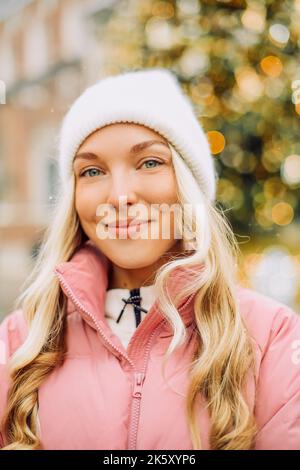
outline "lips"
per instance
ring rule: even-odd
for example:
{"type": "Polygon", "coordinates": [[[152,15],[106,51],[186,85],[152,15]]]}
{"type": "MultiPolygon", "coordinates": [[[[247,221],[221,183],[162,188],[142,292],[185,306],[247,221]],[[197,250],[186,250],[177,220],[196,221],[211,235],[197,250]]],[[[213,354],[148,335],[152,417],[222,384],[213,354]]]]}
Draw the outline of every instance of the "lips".
{"type": "Polygon", "coordinates": [[[143,224],[150,222],[150,220],[138,220],[133,219],[129,220],[119,221],[116,223],[114,222],[106,225],[109,227],[112,228],[126,228],[138,225],[143,224]]]}

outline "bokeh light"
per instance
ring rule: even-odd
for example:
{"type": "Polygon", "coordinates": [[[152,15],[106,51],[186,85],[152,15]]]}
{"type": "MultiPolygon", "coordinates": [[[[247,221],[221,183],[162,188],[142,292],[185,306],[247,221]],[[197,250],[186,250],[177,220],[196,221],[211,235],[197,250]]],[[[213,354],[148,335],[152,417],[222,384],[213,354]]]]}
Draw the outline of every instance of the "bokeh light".
{"type": "Polygon", "coordinates": [[[258,291],[264,294],[272,297],[283,303],[292,304],[295,300],[298,283],[298,278],[299,272],[296,260],[291,254],[288,249],[282,246],[272,245],[259,253],[254,253],[245,258],[245,268],[249,277],[252,286],[258,291]]]}
{"type": "Polygon", "coordinates": [[[265,11],[264,7],[260,8],[259,9],[257,5],[257,8],[247,8],[243,14],[242,15],[241,20],[244,27],[253,31],[260,33],[264,31],[265,25],[265,11]]]}
{"type": "Polygon", "coordinates": [[[289,204],[285,202],[280,202],[276,204],[275,204],[272,209],[272,220],[278,225],[286,225],[291,223],[293,219],[294,215],[294,211],[292,206],[289,204]]]}
{"type": "Polygon", "coordinates": [[[283,66],[281,61],[278,57],[271,55],[269,55],[261,60],[260,65],[262,69],[265,74],[271,77],[278,77],[281,73],[283,69],[283,66]]]}
{"type": "Polygon", "coordinates": [[[178,40],[178,36],[175,27],[171,23],[164,19],[161,19],[157,17],[152,17],[154,18],[149,19],[145,27],[145,30],[148,47],[158,50],[166,50],[170,48],[174,47],[178,40]]]}
{"type": "Polygon", "coordinates": [[[294,154],[293,155],[289,155],[284,161],[281,166],[281,174],[283,179],[287,184],[291,186],[296,185],[300,185],[300,155],[294,154]]]}
{"type": "Polygon", "coordinates": [[[211,151],[212,154],[216,154],[220,153],[224,149],[226,141],[224,136],[221,132],[217,131],[213,130],[215,131],[210,131],[206,134],[210,145],[211,151]]]}
{"type": "Polygon", "coordinates": [[[273,24],[269,29],[269,36],[273,43],[279,46],[284,46],[288,42],[290,35],[290,33],[288,29],[285,25],[281,24],[273,24]]]}
{"type": "Polygon", "coordinates": [[[153,16],[155,16],[163,18],[168,19],[173,17],[175,12],[174,10],[174,6],[169,2],[165,1],[159,1],[153,4],[152,11],[153,16]]]}
{"type": "Polygon", "coordinates": [[[241,94],[244,99],[251,102],[257,100],[263,93],[264,88],[261,79],[254,69],[250,67],[246,66],[247,67],[239,67],[236,71],[236,80],[241,94]]]}

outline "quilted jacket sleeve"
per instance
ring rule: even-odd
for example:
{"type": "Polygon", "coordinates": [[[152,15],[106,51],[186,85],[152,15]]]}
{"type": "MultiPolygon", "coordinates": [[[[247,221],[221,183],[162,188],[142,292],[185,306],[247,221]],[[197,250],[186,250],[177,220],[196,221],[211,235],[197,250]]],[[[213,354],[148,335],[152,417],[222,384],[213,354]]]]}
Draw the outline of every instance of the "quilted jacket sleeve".
{"type": "Polygon", "coordinates": [[[294,450],[300,450],[300,316],[287,306],[283,306],[275,313],[270,334],[261,363],[257,387],[255,414],[258,425],[258,433],[255,446],[255,450],[283,450],[287,449],[294,450]]]}

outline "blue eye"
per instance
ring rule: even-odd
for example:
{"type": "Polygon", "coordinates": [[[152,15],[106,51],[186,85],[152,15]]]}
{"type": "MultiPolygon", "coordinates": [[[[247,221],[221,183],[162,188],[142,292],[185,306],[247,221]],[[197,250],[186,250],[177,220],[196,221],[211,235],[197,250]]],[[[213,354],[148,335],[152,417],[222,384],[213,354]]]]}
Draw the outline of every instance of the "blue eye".
{"type": "MultiPolygon", "coordinates": [[[[92,171],[97,171],[95,172],[99,171],[97,172],[102,171],[96,168],[90,168],[86,170],[81,173],[80,176],[85,176],[85,174],[92,171]]],[[[91,174],[93,175],[89,175],[92,176],[98,176],[94,174],[91,174]]]]}
{"type": "MultiPolygon", "coordinates": [[[[160,165],[163,163],[153,159],[150,159],[146,161],[142,164],[145,165],[143,164],[153,163],[153,162],[159,165],[160,165]]],[[[156,168],[156,164],[155,166],[152,165],[152,166],[146,168],[156,168]]]]}
{"type": "MultiPolygon", "coordinates": [[[[102,170],[95,168],[89,168],[84,171],[78,176],[83,177],[90,176],[88,177],[98,176],[100,171],[100,175],[102,171],[102,170]],[[90,173],[92,172],[97,172],[95,173],[90,173]],[[98,175],[97,173],[98,171],[98,175]]],[[[156,168],[158,166],[163,164],[164,163],[154,159],[150,159],[146,161],[141,165],[148,165],[147,168],[148,169],[156,168]],[[150,167],[149,165],[150,163],[150,167]]]]}

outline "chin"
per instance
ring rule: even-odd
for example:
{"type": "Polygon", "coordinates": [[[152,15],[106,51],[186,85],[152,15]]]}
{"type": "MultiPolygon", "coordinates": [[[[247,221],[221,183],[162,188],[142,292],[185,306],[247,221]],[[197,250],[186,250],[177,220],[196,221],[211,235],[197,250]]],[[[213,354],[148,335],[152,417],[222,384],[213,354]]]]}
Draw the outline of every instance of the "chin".
{"type": "Polygon", "coordinates": [[[149,260],[147,259],[139,259],[141,258],[135,259],[126,259],[124,256],[123,258],[117,257],[113,257],[109,259],[114,265],[119,267],[120,268],[129,270],[133,270],[146,268],[156,262],[158,260],[154,259],[149,260]]]}
{"type": "Polygon", "coordinates": [[[138,269],[147,267],[157,262],[162,256],[168,247],[158,247],[156,243],[149,243],[149,240],[121,241],[115,240],[109,244],[97,241],[95,242],[101,252],[114,264],[124,269],[138,269]]]}

